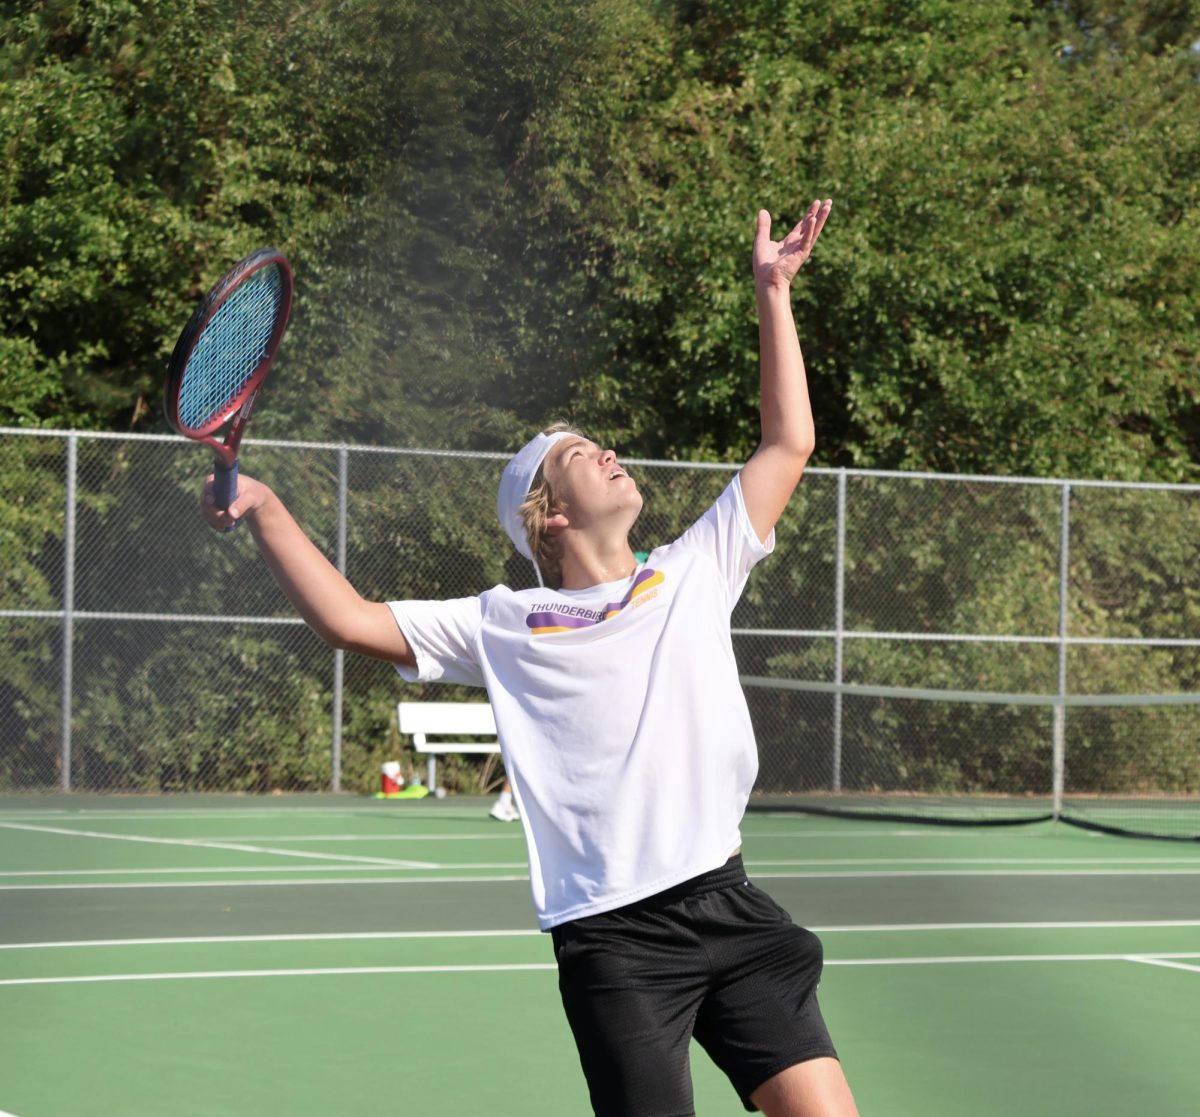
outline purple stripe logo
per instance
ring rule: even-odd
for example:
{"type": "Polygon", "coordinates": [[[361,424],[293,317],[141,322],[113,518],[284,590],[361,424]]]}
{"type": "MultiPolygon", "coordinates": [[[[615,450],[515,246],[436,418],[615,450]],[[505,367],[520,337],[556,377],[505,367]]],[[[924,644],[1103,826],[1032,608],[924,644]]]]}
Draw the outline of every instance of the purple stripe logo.
{"type": "Polygon", "coordinates": [[[637,597],[664,582],[664,574],[651,568],[644,568],[636,577],[628,593],[618,602],[606,604],[602,609],[539,604],[528,614],[526,623],[534,635],[570,631],[589,627],[617,616],[637,597]]]}

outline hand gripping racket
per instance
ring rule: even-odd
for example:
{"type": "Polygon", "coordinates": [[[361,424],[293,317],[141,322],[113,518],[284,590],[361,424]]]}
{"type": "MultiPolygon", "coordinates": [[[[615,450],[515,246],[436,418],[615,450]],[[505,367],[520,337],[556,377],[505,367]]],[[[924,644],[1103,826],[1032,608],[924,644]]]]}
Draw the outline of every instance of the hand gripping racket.
{"type": "Polygon", "coordinates": [[[215,452],[214,505],[223,510],[229,507],[237,493],[237,456],[241,438],[257,395],[286,330],[292,306],[293,278],[288,260],[274,248],[263,248],[242,260],[221,279],[201,301],[180,336],[171,357],[165,388],[165,405],[168,419],[180,434],[210,446],[215,452]],[[214,435],[232,416],[233,420],[222,444],[214,435]]]}

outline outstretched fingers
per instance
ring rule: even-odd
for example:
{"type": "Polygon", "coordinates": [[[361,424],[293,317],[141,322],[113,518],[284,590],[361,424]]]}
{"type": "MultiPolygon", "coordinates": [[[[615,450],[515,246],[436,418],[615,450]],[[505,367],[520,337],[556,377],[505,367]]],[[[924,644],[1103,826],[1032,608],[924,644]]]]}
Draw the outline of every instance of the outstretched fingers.
{"type": "Polygon", "coordinates": [[[829,215],[832,205],[831,199],[813,201],[803,218],[798,222],[784,240],[783,244],[791,249],[798,250],[806,256],[812,249],[829,215]]]}
{"type": "Polygon", "coordinates": [[[753,258],[756,283],[780,285],[789,284],[809,257],[830,213],[832,199],[814,201],[801,219],[780,242],[771,240],[771,216],[765,209],[758,210],[753,258]]]}
{"type": "Polygon", "coordinates": [[[827,198],[819,206],[814,220],[811,238],[808,245],[810,251],[819,237],[830,214],[832,206],[832,199],[827,198]]]}
{"type": "Polygon", "coordinates": [[[794,226],[784,239],[783,243],[790,246],[800,244],[814,221],[819,211],[820,201],[814,201],[800,220],[794,226]]]}

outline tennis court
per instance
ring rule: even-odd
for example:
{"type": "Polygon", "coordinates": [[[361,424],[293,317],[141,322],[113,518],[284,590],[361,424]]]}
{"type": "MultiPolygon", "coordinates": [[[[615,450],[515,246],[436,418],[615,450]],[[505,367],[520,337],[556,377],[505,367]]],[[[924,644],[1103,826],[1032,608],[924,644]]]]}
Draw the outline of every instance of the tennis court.
{"type": "MultiPolygon", "coordinates": [[[[521,832],[488,819],[482,799],[379,803],[345,797],[145,799],[49,797],[0,801],[0,1111],[22,1117],[170,1114],[431,1114],[558,1115],[588,1112],[584,1086],[558,1000],[549,939],[534,927],[521,832]]],[[[756,812],[745,820],[746,858],[752,872],[799,921],[819,931],[827,952],[821,1000],[863,1114],[1195,1114],[1200,1093],[1200,852],[1195,845],[1122,838],[1045,823],[1011,829],[951,828],[756,812]]],[[[698,1049],[693,1054],[699,1115],[741,1113],[733,1092],[698,1049]]]]}

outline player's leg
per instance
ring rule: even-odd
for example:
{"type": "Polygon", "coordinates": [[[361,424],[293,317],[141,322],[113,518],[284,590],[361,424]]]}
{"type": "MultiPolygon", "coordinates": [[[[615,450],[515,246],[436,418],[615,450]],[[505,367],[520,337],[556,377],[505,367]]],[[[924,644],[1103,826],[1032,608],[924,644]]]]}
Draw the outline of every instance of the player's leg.
{"type": "Polygon", "coordinates": [[[738,887],[729,887],[701,899],[707,911],[696,913],[696,924],[717,970],[714,988],[699,1009],[694,1031],[695,1037],[730,1080],[748,1110],[758,1108],[774,1117],[848,1117],[855,1113],[853,1100],[825,1025],[816,996],[823,965],[822,947],[817,936],[793,923],[789,915],[766,894],[744,879],[738,887]]]}
{"type": "Polygon", "coordinates": [[[828,1057],[822,1057],[794,1065],[777,1074],[751,1093],[750,1100],[767,1117],[857,1117],[858,1112],[839,1060],[828,1057]]]}
{"type": "Polygon", "coordinates": [[[662,913],[623,910],[579,920],[553,929],[561,995],[597,1117],[694,1117],[689,1051],[693,1020],[704,991],[707,966],[693,938],[688,942],[662,913]]]}

